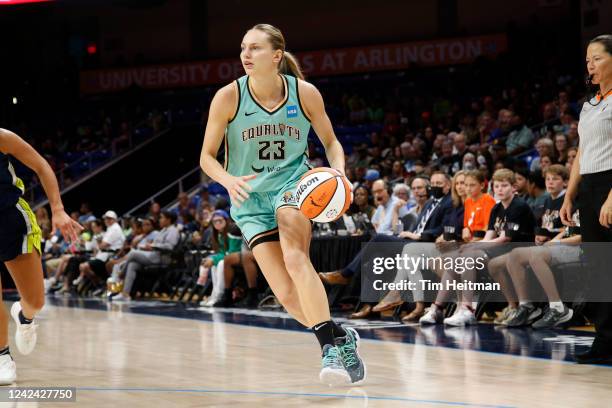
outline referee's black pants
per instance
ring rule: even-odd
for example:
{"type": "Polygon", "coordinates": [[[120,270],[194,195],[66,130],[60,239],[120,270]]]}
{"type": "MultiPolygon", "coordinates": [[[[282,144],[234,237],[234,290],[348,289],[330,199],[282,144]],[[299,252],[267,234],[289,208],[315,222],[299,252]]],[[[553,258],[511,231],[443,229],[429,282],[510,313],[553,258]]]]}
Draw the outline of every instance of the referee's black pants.
{"type": "Polygon", "coordinates": [[[610,261],[610,253],[612,253],[612,228],[603,227],[599,222],[599,218],[601,207],[608,197],[612,184],[612,170],[604,172],[582,175],[579,187],[578,202],[578,207],[580,211],[580,227],[582,242],[587,243],[584,248],[584,254],[592,270],[592,280],[591,288],[599,293],[591,293],[597,297],[598,302],[590,305],[592,312],[591,320],[595,323],[596,338],[593,344],[593,350],[612,354],[612,302],[601,302],[602,297],[608,299],[612,297],[612,265],[610,261]],[[599,243],[591,246],[588,243],[599,243]]]}

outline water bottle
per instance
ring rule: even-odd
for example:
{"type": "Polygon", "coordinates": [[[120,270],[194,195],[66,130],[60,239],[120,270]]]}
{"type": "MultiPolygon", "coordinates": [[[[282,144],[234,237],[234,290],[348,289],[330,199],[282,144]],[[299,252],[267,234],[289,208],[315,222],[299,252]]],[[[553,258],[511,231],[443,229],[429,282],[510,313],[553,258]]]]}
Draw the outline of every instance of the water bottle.
{"type": "Polygon", "coordinates": [[[400,220],[398,220],[395,231],[395,235],[399,235],[404,230],[403,227],[403,222],[400,220]]]}

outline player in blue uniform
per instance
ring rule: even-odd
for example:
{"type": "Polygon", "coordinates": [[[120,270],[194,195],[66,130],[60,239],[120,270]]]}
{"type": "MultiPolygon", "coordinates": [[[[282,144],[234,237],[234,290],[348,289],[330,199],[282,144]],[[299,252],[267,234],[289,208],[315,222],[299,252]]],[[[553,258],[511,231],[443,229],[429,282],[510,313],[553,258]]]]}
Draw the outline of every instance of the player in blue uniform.
{"type": "MultiPolygon", "coordinates": [[[[58,228],[66,239],[76,241],[78,233],[83,228],[68,216],[64,210],[59,191],[58,184],[53,171],[47,162],[28,144],[14,133],[0,128],[0,258],[10,273],[22,299],[12,305],[10,313],[17,326],[15,340],[18,350],[23,354],[30,354],[36,345],[37,335],[37,326],[33,321],[35,315],[44,306],[44,291],[41,255],[41,231],[37,224],[35,216],[27,203],[22,197],[24,190],[24,183],[16,176],[10,157],[18,160],[36,173],[48,197],[52,212],[52,223],[54,230],[58,228]]],[[[4,307],[0,307],[0,384],[12,384],[16,379],[16,366],[10,354],[8,344],[8,314],[4,307]]]]}
{"type": "Polygon", "coordinates": [[[296,59],[286,51],[283,35],[277,28],[267,24],[260,24],[247,31],[241,45],[241,59],[246,75],[218,91],[211,104],[201,157],[201,166],[204,172],[228,189],[232,203],[231,215],[241,230],[273,292],[288,312],[304,326],[312,328],[322,348],[322,360],[321,381],[330,385],[349,383],[356,384],[365,380],[366,368],[357,351],[359,336],[353,328],[343,329],[331,320],[326,292],[309,259],[309,246],[311,238],[311,223],[296,206],[295,188],[300,178],[309,168],[307,158],[307,139],[311,124],[324,146],[330,165],[343,174],[345,165],[343,149],[335,136],[320,93],[313,85],[305,82],[296,59]],[[225,143],[225,164],[221,164],[216,158],[221,142],[225,143]]]}

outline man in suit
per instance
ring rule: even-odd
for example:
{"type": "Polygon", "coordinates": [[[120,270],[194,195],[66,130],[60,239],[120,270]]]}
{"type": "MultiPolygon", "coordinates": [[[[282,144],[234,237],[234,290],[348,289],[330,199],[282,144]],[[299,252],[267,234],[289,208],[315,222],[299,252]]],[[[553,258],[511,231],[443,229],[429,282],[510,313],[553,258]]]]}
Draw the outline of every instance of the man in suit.
{"type": "MultiPolygon", "coordinates": [[[[422,242],[433,242],[443,232],[443,228],[452,212],[452,201],[450,192],[451,186],[451,179],[446,173],[437,172],[432,175],[430,191],[432,195],[421,212],[412,231],[402,231],[398,237],[384,234],[376,234],[362,249],[349,265],[338,271],[319,273],[321,280],[325,283],[332,285],[347,285],[353,276],[359,273],[364,262],[369,262],[373,254],[371,245],[383,243],[396,244],[386,247],[388,253],[375,255],[388,257],[401,253],[407,241],[422,242]]],[[[365,318],[371,313],[372,305],[364,303],[359,311],[352,314],[350,318],[365,318]]]]}
{"type": "Polygon", "coordinates": [[[452,201],[450,192],[451,186],[451,180],[448,174],[441,172],[435,172],[431,178],[431,186],[430,190],[431,196],[420,213],[413,231],[404,231],[399,234],[399,238],[405,238],[413,241],[432,242],[443,232],[443,228],[452,211],[452,201]]]}

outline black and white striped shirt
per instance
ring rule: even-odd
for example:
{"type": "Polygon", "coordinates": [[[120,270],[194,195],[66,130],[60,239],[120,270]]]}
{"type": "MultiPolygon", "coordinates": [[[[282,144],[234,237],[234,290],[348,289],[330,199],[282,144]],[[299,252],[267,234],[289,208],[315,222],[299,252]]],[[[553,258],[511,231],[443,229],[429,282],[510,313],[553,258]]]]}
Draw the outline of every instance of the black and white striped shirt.
{"type": "MultiPolygon", "coordinates": [[[[607,97],[597,105],[593,106],[587,102],[584,103],[580,116],[578,128],[580,139],[580,175],[602,172],[612,170],[612,95],[607,95],[607,97]]],[[[590,102],[595,105],[598,101],[594,97],[590,102]]]]}

